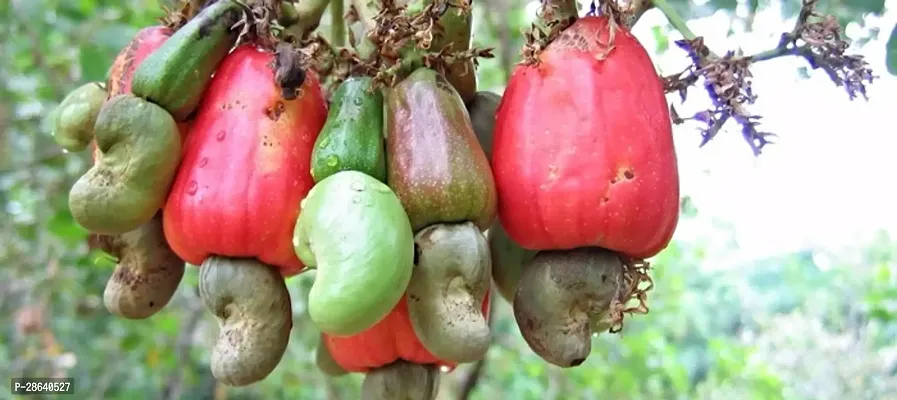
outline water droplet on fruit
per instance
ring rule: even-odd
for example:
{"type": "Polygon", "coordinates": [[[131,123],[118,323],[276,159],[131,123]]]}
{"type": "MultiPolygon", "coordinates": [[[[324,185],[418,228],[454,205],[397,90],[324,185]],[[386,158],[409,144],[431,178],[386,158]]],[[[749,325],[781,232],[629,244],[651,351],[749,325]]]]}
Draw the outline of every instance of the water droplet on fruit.
{"type": "Polygon", "coordinates": [[[350,188],[355,191],[359,192],[364,191],[365,187],[364,183],[360,181],[354,181],[350,184],[350,188]]]}
{"type": "Polygon", "coordinates": [[[227,133],[223,130],[217,133],[216,138],[218,141],[223,141],[226,137],[227,133]]]}
{"type": "Polygon", "coordinates": [[[64,149],[62,150],[63,154],[69,154],[70,152],[68,150],[64,149]]]}
{"type": "Polygon", "coordinates": [[[208,159],[207,157],[203,157],[200,161],[198,166],[201,168],[207,165],[208,163],[208,159]]]}
{"type": "Polygon", "coordinates": [[[353,99],[353,104],[356,106],[361,106],[362,104],[362,99],[359,97],[357,97],[353,99]]]}
{"type": "Polygon", "coordinates": [[[444,373],[448,373],[450,370],[451,369],[447,366],[441,366],[440,369],[440,371],[444,373]]]}
{"type": "Polygon", "coordinates": [[[328,166],[333,167],[337,167],[339,163],[339,157],[335,155],[331,155],[327,157],[326,162],[328,166]]]}
{"type": "Polygon", "coordinates": [[[362,199],[359,195],[355,195],[354,197],[353,195],[352,202],[355,204],[360,204],[362,200],[362,199]]]}
{"type": "Polygon", "coordinates": [[[368,208],[369,207],[373,206],[373,202],[372,198],[368,197],[365,200],[365,204],[368,208]]]}
{"type": "Polygon", "coordinates": [[[330,139],[329,137],[325,137],[319,144],[318,147],[320,148],[324,148],[328,146],[329,144],[330,139]]]}
{"type": "Polygon", "coordinates": [[[194,180],[193,180],[188,183],[187,192],[190,195],[194,195],[197,193],[198,189],[198,183],[194,180]]]}

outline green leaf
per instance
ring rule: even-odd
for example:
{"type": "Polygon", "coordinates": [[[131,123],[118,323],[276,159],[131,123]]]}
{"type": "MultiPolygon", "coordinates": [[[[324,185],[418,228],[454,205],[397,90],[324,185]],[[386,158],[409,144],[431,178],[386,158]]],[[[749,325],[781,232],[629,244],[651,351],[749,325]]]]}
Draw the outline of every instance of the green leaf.
{"type": "Polygon", "coordinates": [[[886,63],[888,72],[893,75],[897,75],[897,23],[892,30],[888,41],[886,47],[886,63]]]}
{"type": "Polygon", "coordinates": [[[82,79],[85,81],[101,81],[105,80],[108,68],[111,62],[107,53],[95,46],[88,45],[81,48],[80,51],[79,63],[82,71],[82,79]]]}

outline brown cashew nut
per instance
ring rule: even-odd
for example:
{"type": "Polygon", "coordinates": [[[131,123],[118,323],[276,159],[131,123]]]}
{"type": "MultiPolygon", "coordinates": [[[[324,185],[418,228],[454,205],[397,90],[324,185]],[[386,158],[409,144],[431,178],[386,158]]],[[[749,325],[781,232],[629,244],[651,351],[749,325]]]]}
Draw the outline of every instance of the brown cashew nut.
{"type": "Polygon", "coordinates": [[[523,337],[531,349],[547,362],[564,368],[577,366],[583,363],[590,353],[592,333],[609,327],[604,319],[608,314],[612,302],[617,296],[622,287],[624,264],[616,253],[600,248],[580,248],[571,250],[540,252],[524,269],[518,286],[513,305],[516,320],[523,337]]]}
{"type": "Polygon", "coordinates": [[[482,304],[491,283],[491,261],[487,240],[473,222],[452,224],[436,224],[423,229],[415,237],[417,260],[407,291],[409,316],[414,330],[424,347],[439,359],[463,363],[479,360],[483,358],[491,342],[490,330],[487,319],[482,313],[482,304]]]}
{"type": "Polygon", "coordinates": [[[243,386],[257,382],[269,375],[282,359],[288,343],[292,326],[292,313],[290,296],[282,276],[275,268],[253,259],[240,259],[212,256],[205,260],[200,268],[199,292],[205,306],[218,320],[220,328],[219,337],[211,356],[211,369],[215,378],[225,384],[232,386],[243,386]]]}
{"type": "Polygon", "coordinates": [[[361,400],[434,400],[438,394],[440,375],[438,367],[431,364],[426,365],[414,364],[403,360],[399,360],[391,364],[378,368],[370,370],[366,375],[361,387],[361,400]]]}
{"type": "Polygon", "coordinates": [[[176,255],[168,245],[163,232],[161,213],[157,213],[155,217],[135,230],[116,236],[99,235],[100,248],[118,260],[115,270],[106,285],[103,297],[105,306],[112,314],[129,319],[144,319],[152,316],[167,305],[176,291],[185,271],[185,262],[176,255]]]}
{"type": "Polygon", "coordinates": [[[324,344],[323,334],[318,343],[316,350],[316,354],[315,361],[316,365],[320,371],[329,376],[336,377],[346,375],[348,372],[344,369],[334,360],[325,343],[324,344]]]}

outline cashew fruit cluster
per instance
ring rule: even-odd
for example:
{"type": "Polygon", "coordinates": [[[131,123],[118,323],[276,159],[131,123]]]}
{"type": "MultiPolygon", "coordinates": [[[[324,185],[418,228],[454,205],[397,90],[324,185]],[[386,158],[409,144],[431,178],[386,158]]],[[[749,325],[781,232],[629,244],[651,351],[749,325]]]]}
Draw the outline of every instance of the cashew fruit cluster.
{"type": "Polygon", "coordinates": [[[300,203],[312,185],[309,162],[312,147],[326,117],[327,107],[314,74],[309,73],[297,95],[286,100],[274,78],[274,53],[251,43],[237,45],[241,22],[254,11],[244,1],[218,0],[207,4],[182,24],[150,26],[140,30],[114,60],[105,83],[88,83],[69,93],[51,117],[54,139],[67,151],[79,151],[91,147],[94,164],[71,188],[68,205],[76,222],[91,233],[91,242],[118,262],[104,292],[104,304],[111,313],[130,319],[149,318],[172,300],[188,262],[200,268],[199,294],[204,305],[220,322],[220,339],[212,350],[211,370],[218,380],[231,385],[246,385],[263,379],[277,366],[286,348],[292,326],[291,300],[283,277],[297,274],[304,267],[293,250],[292,235],[300,203]]]}
{"type": "Polygon", "coordinates": [[[489,240],[497,286],[503,297],[512,303],[517,324],[530,348],[549,363],[566,368],[582,364],[590,354],[592,337],[620,326],[622,313],[632,310],[627,303],[648,289],[638,287],[645,277],[638,264],[662,251],[670,243],[679,218],[679,180],[669,112],[662,85],[644,48],[625,26],[609,23],[609,16],[586,16],[575,21],[530,62],[516,66],[496,112],[491,163],[499,198],[498,207],[499,220],[490,231],[489,240]]]}
{"type": "Polygon", "coordinates": [[[352,48],[333,52],[353,61],[392,43],[404,43],[398,64],[376,70],[363,62],[337,72],[320,66],[305,31],[298,38],[283,35],[317,25],[304,20],[291,1],[266,10],[274,2],[221,0],[207,2],[184,22],[143,28],[116,58],[105,83],[89,82],[70,92],[51,117],[53,136],[62,148],[73,153],[91,148],[94,163],[72,187],[68,204],[74,218],[117,263],[103,295],[107,310],[126,319],[149,318],[172,300],[188,263],[199,267],[199,300],[219,324],[219,336],[211,351],[211,372],[223,384],[242,387],[263,380],[281,363],[293,328],[293,301],[285,280],[308,270],[315,275],[306,304],[313,329],[320,333],[315,362],[325,375],[365,374],[362,399],[435,399],[441,372],[485,358],[493,338],[490,323],[492,288],[511,304],[522,338],[544,361],[564,368],[583,364],[589,355],[594,334],[617,329],[645,274],[639,265],[668,246],[678,221],[679,183],[669,115],[661,84],[643,47],[626,29],[595,16],[580,18],[534,55],[539,61],[518,64],[503,95],[477,89],[471,32],[470,7],[431,1],[401,2],[440,26],[408,40],[375,40],[364,32],[398,33],[383,26],[397,2],[354,2],[357,20],[350,27],[352,48]],[[261,20],[267,11],[281,13],[276,33],[261,20]],[[433,53],[450,60],[440,65],[433,53]]]}
{"type": "Polygon", "coordinates": [[[362,398],[433,398],[440,367],[451,368],[460,363],[482,360],[490,344],[488,292],[492,275],[488,244],[483,232],[495,220],[496,200],[494,183],[486,155],[478,141],[464,101],[444,76],[432,69],[420,67],[390,89],[377,88],[369,76],[351,76],[334,91],[328,117],[312,151],[311,173],[316,183],[303,201],[293,237],[295,249],[302,262],[317,271],[308,299],[309,316],[322,333],[317,359],[322,370],[330,374],[367,373],[362,398]]]}

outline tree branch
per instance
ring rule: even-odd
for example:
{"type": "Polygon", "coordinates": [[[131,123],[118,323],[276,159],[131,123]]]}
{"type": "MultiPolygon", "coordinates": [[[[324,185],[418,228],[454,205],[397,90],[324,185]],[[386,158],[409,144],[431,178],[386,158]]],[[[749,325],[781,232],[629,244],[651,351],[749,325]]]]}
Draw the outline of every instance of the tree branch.
{"type": "Polygon", "coordinates": [[[330,8],[331,20],[331,44],[336,47],[341,47],[345,46],[346,29],[345,18],[345,7],[344,0],[331,0],[330,8]]]}

